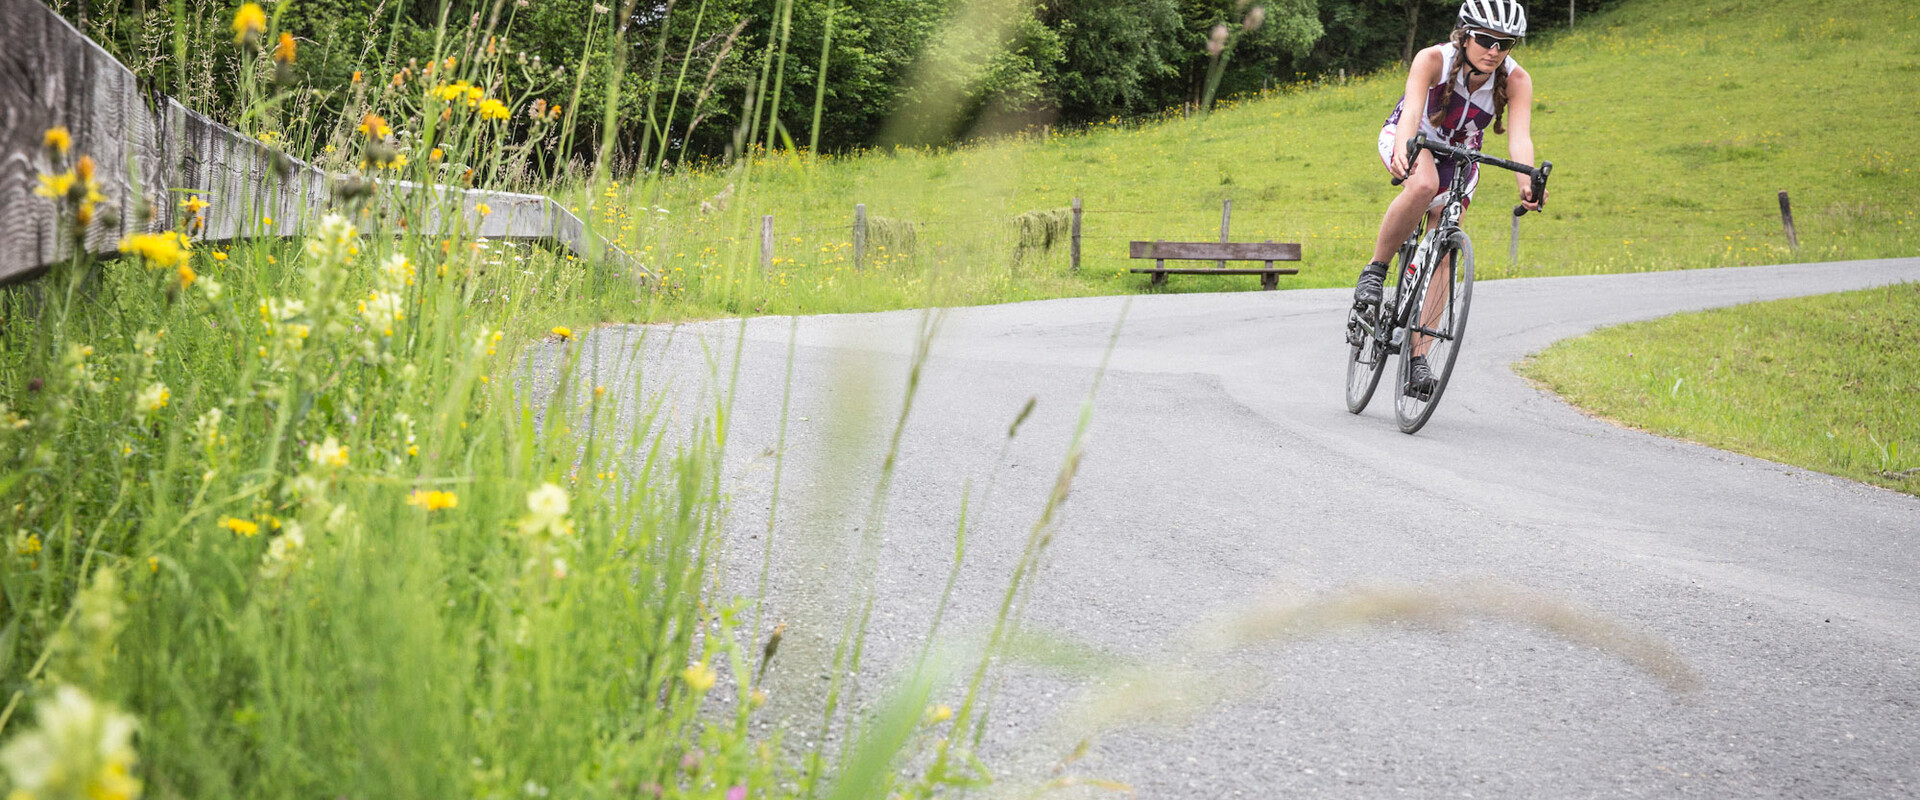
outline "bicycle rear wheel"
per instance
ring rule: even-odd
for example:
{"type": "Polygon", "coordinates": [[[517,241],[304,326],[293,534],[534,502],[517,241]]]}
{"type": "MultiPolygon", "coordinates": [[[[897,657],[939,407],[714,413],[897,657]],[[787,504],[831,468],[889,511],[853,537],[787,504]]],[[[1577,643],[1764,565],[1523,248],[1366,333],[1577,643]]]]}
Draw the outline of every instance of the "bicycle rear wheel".
{"type": "Polygon", "coordinates": [[[1347,369],[1346,400],[1349,413],[1359,414],[1367,407],[1385,370],[1385,365],[1392,354],[1391,348],[1373,330],[1393,323],[1390,309],[1398,306],[1389,300],[1398,296],[1399,281],[1414,251],[1412,240],[1400,250],[1393,266],[1389,269],[1383,289],[1382,303],[1365,312],[1355,309],[1349,312],[1348,331],[1350,347],[1347,369]]]}
{"type": "Polygon", "coordinates": [[[1473,251],[1470,239],[1464,232],[1455,232],[1435,259],[1436,269],[1427,271],[1413,290],[1413,307],[1408,318],[1408,328],[1422,328],[1430,344],[1424,353],[1436,382],[1425,398],[1407,392],[1407,384],[1415,351],[1413,344],[1416,334],[1411,329],[1401,352],[1395,391],[1395,411],[1400,430],[1411,435],[1424,426],[1437,406],[1448,384],[1465,331],[1470,307],[1473,281],[1473,251]],[[1450,256],[1455,265],[1451,272],[1451,285],[1442,308],[1432,310],[1426,303],[1429,283],[1450,256]]]}

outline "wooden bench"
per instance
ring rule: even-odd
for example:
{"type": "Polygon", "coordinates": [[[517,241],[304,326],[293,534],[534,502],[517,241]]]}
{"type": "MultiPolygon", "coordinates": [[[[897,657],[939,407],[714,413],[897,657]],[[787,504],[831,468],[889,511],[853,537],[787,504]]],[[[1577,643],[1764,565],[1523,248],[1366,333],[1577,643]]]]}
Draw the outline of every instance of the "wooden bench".
{"type": "Polygon", "coordinates": [[[1298,243],[1280,243],[1269,240],[1264,242],[1194,242],[1134,241],[1130,243],[1130,257],[1136,259],[1155,259],[1155,267],[1135,267],[1130,272],[1152,274],[1151,285],[1164,285],[1167,274],[1212,275],[1260,275],[1263,290],[1277,290],[1278,276],[1297,274],[1298,268],[1273,266],[1276,261],[1300,261],[1302,246],[1298,243]],[[1214,267],[1166,267],[1167,260],[1216,261],[1214,267]],[[1226,267],[1227,261],[1264,262],[1264,267],[1226,267]]]}

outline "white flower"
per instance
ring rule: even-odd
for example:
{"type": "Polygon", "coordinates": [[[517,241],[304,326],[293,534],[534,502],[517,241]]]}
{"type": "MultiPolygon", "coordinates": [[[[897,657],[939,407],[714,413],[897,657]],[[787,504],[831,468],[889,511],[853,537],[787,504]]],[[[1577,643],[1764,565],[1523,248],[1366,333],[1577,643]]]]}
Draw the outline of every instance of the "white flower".
{"type": "Polygon", "coordinates": [[[0,752],[0,763],[9,775],[14,797],[38,798],[69,797],[115,798],[129,800],[140,795],[141,783],[128,775],[136,758],[130,742],[138,721],[108,705],[97,702],[77,687],[61,685],[35,709],[38,729],[15,737],[0,752]]]}
{"type": "Polygon", "coordinates": [[[264,578],[273,579],[288,575],[296,567],[303,552],[305,543],[302,526],[297,522],[290,522],[280,536],[274,538],[269,544],[269,548],[262,558],[261,574],[264,578]]]}
{"type": "Polygon", "coordinates": [[[371,330],[383,336],[391,336],[394,323],[404,318],[404,300],[397,294],[386,291],[373,291],[359,306],[359,312],[371,330]]]}
{"type": "Polygon", "coordinates": [[[218,300],[223,290],[222,284],[209,277],[203,275],[198,278],[197,284],[203,291],[209,301],[214,301],[218,300]]]}
{"type": "Polygon", "coordinates": [[[544,522],[550,522],[565,516],[570,510],[569,499],[564,489],[555,484],[549,482],[530,492],[527,499],[529,509],[536,518],[544,522]]]}
{"type": "Polygon", "coordinates": [[[553,578],[557,580],[564,580],[568,575],[568,563],[562,558],[553,558],[551,566],[551,573],[553,578]]]}
{"type": "Polygon", "coordinates": [[[223,411],[218,407],[210,409],[201,415],[194,425],[194,429],[203,446],[208,449],[214,448],[222,439],[219,432],[219,428],[224,416],[223,411]]]}
{"type": "Polygon", "coordinates": [[[336,213],[329,213],[322,218],[305,243],[305,251],[308,256],[325,261],[343,261],[352,253],[358,232],[347,218],[336,213]]]}
{"type": "Polygon", "coordinates": [[[382,285],[388,289],[394,290],[412,284],[415,273],[415,269],[402,253],[392,253],[380,265],[379,272],[382,285]]]}
{"type": "Polygon", "coordinates": [[[336,437],[328,436],[323,442],[308,445],[308,454],[311,461],[318,465],[332,467],[345,467],[348,462],[348,448],[340,444],[336,437]]]}

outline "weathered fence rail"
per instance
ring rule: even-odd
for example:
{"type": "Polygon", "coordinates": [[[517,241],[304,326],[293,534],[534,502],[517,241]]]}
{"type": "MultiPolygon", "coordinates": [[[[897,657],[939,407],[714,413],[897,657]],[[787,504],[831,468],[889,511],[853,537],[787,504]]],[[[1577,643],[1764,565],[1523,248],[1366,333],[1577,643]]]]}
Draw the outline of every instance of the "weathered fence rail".
{"type": "MultiPolygon", "coordinates": [[[[0,0],[0,284],[28,279],[72,255],[74,241],[62,232],[57,201],[34,194],[42,174],[52,167],[42,142],[47,129],[62,125],[72,134],[72,158],[92,156],[104,200],[82,237],[87,252],[111,255],[127,233],[169,229],[190,194],[209,202],[194,238],[204,241],[301,234],[306,222],[335,202],[333,188],[340,178],[286,155],[163,96],[143,94],[132,72],[38,0],[0,0]]],[[[459,230],[488,238],[550,241],[586,258],[618,260],[637,277],[654,274],[591,231],[569,210],[543,195],[473,190],[385,180],[378,182],[380,207],[389,214],[402,205],[420,212],[408,229],[430,236],[459,230]]]]}

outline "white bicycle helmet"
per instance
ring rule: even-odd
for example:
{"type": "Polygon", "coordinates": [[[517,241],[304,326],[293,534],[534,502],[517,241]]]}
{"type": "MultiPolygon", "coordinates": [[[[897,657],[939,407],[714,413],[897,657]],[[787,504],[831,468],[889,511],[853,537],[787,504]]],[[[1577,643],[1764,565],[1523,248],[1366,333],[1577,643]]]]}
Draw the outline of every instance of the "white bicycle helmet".
{"type": "Polygon", "coordinates": [[[1527,28],[1526,17],[1522,6],[1513,0],[1464,0],[1458,14],[1460,27],[1475,27],[1514,37],[1525,37],[1527,28]]]}

